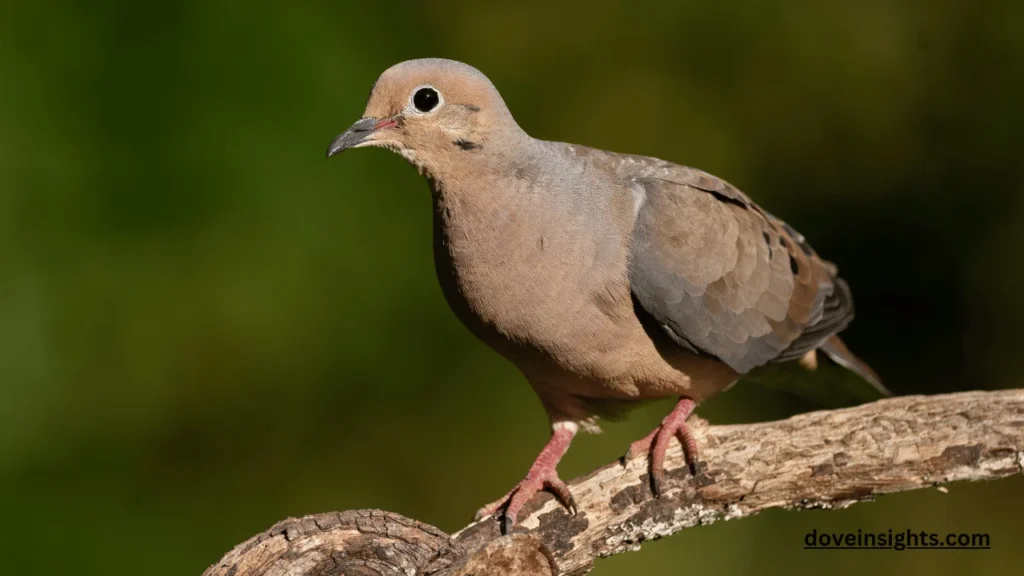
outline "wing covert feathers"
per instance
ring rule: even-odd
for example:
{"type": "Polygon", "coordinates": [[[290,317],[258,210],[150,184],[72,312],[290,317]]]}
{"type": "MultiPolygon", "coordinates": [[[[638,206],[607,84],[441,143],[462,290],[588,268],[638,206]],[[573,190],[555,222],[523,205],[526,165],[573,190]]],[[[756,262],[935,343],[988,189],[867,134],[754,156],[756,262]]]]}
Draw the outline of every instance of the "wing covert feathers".
{"type": "Polygon", "coordinates": [[[836,266],[819,258],[800,233],[754,204],[747,196],[724,181],[700,171],[660,161],[629,162],[629,176],[645,190],[646,199],[637,216],[630,265],[630,286],[639,302],[678,344],[717,357],[741,374],[769,362],[796,359],[821,346],[853,320],[853,301],[847,284],[836,276],[836,266]]]}

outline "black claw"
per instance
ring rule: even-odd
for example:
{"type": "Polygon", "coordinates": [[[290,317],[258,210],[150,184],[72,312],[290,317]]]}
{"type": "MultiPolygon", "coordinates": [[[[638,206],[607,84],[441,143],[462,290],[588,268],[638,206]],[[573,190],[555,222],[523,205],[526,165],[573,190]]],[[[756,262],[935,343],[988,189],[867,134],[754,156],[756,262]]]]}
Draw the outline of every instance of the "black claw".
{"type": "Polygon", "coordinates": [[[516,520],[515,516],[507,514],[502,516],[501,525],[501,531],[502,535],[507,535],[511,534],[513,529],[515,525],[516,520]]]}
{"type": "Polygon", "coordinates": [[[655,474],[651,474],[650,480],[652,492],[655,498],[660,498],[661,494],[661,481],[659,477],[655,474]]]}
{"type": "Polygon", "coordinates": [[[544,488],[553,494],[558,502],[564,506],[568,510],[571,515],[575,515],[578,511],[578,507],[571,491],[568,487],[561,483],[547,482],[544,488]]]}
{"type": "Polygon", "coordinates": [[[701,470],[701,466],[700,462],[696,461],[691,461],[693,462],[689,462],[689,469],[691,473],[694,477],[698,476],[701,470]]]}

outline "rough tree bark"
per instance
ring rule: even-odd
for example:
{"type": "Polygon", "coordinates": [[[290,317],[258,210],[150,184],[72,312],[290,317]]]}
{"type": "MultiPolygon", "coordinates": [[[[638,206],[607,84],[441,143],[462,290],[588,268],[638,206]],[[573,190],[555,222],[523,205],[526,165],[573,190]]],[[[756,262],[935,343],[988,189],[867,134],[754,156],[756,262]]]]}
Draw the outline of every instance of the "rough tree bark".
{"type": "Polygon", "coordinates": [[[474,523],[452,535],[425,524],[383,511],[346,511],[285,520],[236,547],[205,572],[203,576],[366,576],[375,575],[500,576],[579,574],[589,571],[595,558],[638,549],[643,541],[667,536],[688,527],[753,515],[767,508],[842,508],[884,493],[941,485],[946,482],[987,480],[1024,473],[1024,389],[894,398],[852,408],[803,414],[782,421],[744,425],[717,426],[695,423],[703,470],[695,478],[689,474],[677,444],[669,451],[664,495],[656,499],[651,494],[644,459],[612,463],[570,483],[581,512],[572,517],[548,495],[536,496],[521,514],[514,536],[499,537],[498,523],[492,519],[474,523]]]}

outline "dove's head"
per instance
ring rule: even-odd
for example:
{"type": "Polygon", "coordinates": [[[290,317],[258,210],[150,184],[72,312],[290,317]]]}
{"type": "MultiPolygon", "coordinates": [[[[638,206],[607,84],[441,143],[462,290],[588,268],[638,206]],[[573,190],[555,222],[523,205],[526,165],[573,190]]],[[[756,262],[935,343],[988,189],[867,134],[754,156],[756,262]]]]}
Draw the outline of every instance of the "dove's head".
{"type": "Polygon", "coordinates": [[[418,59],[400,63],[386,70],[373,85],[363,117],[333,141],[327,151],[328,158],[348,148],[375,146],[394,150],[422,169],[428,169],[457,155],[478,154],[501,142],[510,140],[509,134],[522,134],[498,92],[485,75],[468,65],[456,61],[440,59],[418,59]]]}

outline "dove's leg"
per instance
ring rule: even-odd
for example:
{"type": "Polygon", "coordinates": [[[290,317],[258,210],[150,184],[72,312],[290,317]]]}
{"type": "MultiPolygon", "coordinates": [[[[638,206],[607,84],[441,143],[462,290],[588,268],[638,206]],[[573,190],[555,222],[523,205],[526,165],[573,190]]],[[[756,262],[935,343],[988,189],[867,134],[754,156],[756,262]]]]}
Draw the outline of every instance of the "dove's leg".
{"type": "Polygon", "coordinates": [[[643,454],[649,454],[651,486],[655,496],[660,496],[664,473],[664,461],[669,442],[673,437],[677,437],[682,446],[692,474],[696,475],[698,459],[697,444],[690,428],[685,421],[695,408],[695,402],[691,399],[683,397],[675,407],[656,429],[642,439],[631,444],[626,456],[627,460],[643,454]]]}
{"type": "Polygon", "coordinates": [[[574,422],[556,422],[553,426],[553,434],[530,468],[525,478],[514,487],[510,492],[500,499],[480,509],[475,516],[478,520],[504,510],[501,528],[503,534],[510,534],[516,522],[516,516],[523,506],[538,492],[546,490],[554,494],[562,504],[566,506],[573,515],[577,512],[577,506],[566,484],[558,477],[556,469],[558,463],[567,450],[578,429],[574,422]]]}

